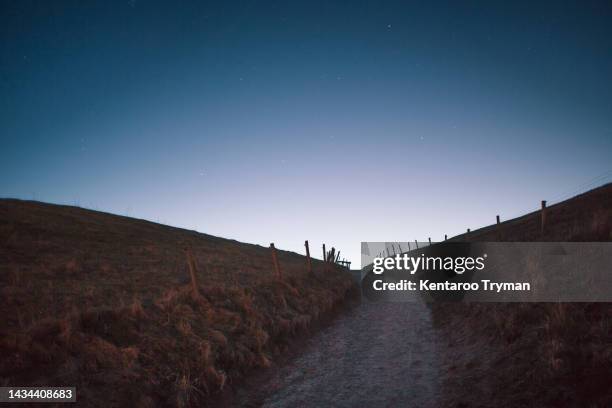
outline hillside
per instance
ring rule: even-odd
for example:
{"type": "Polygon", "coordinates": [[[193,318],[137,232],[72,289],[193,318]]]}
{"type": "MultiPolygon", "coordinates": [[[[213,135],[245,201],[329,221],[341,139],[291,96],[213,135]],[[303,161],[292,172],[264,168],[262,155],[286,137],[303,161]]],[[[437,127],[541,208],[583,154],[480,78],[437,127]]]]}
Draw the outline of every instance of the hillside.
{"type": "Polygon", "coordinates": [[[75,385],[79,400],[92,406],[132,405],[137,406],[186,406],[202,404],[227,383],[237,380],[252,368],[265,366],[286,348],[288,340],[343,300],[354,284],[346,270],[313,260],[313,274],[308,273],[305,257],[291,252],[277,251],[283,279],[274,277],[270,249],[135,219],[72,207],[3,198],[0,202],[0,312],[3,318],[0,328],[0,385],[75,385]],[[185,248],[191,248],[197,269],[194,283],[186,266],[185,248]]]}
{"type": "Polygon", "coordinates": [[[542,241],[547,242],[562,241],[567,242],[612,241],[612,182],[562,202],[546,207],[546,225],[543,233],[541,229],[541,212],[538,210],[520,217],[501,222],[499,226],[495,224],[453,237],[450,241],[470,241],[474,242],[501,241],[533,242],[542,241]]]}
{"type": "MultiPolygon", "coordinates": [[[[597,407],[612,406],[612,328],[612,303],[437,303],[432,306],[435,322],[442,330],[451,345],[444,354],[448,364],[444,378],[443,405],[449,407],[474,407],[494,405],[500,407],[597,407]]],[[[524,241],[612,241],[612,184],[608,184],[548,208],[545,231],[541,232],[541,215],[539,211],[497,225],[493,225],[452,238],[453,241],[524,241]]]]}

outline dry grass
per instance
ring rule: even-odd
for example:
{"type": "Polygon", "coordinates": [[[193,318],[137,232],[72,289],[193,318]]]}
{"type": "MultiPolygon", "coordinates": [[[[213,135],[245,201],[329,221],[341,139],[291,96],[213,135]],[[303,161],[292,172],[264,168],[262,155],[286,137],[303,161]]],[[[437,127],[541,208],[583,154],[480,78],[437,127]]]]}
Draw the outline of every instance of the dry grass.
{"type": "MultiPolygon", "coordinates": [[[[533,406],[612,407],[612,303],[476,303],[471,304],[435,304],[433,310],[435,321],[454,343],[463,345],[456,350],[473,347],[475,355],[460,354],[451,348],[448,352],[453,365],[444,379],[444,406],[480,406],[488,401],[495,401],[495,405],[502,407],[533,406]]],[[[549,208],[547,230],[541,235],[538,212],[501,224],[499,230],[493,225],[453,239],[464,241],[612,241],[612,185],[607,185],[549,208]]]]}
{"type": "Polygon", "coordinates": [[[0,331],[0,384],[26,385],[76,385],[81,403],[93,406],[203,406],[212,395],[254,368],[269,366],[276,355],[286,348],[291,337],[308,329],[310,323],[342,301],[353,285],[347,271],[333,268],[324,274],[321,262],[313,261],[314,274],[308,274],[305,258],[291,252],[277,251],[284,277],[282,281],[275,279],[269,249],[142,221],[77,208],[11,200],[0,200],[0,309],[3,319],[0,331]],[[190,273],[184,248],[190,248],[196,268],[190,273]]]}

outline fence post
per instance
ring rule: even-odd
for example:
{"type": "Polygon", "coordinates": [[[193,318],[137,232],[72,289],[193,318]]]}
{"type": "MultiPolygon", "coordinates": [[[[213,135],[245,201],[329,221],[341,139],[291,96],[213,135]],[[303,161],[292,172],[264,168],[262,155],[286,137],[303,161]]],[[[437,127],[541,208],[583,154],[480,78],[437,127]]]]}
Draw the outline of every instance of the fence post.
{"type": "Polygon", "coordinates": [[[541,203],[541,233],[545,233],[544,232],[546,221],[547,209],[546,205],[547,201],[546,200],[542,200],[541,203]]]}
{"type": "Polygon", "coordinates": [[[429,243],[430,246],[432,244],[430,236],[428,239],[429,243]]]}
{"type": "Polygon", "coordinates": [[[500,227],[500,216],[498,215],[496,215],[496,225],[497,241],[499,241],[501,240],[500,227]]]}
{"type": "Polygon", "coordinates": [[[407,242],[408,248],[409,253],[411,251],[410,242],[407,242]]]}
{"type": "Polygon", "coordinates": [[[309,273],[313,274],[312,273],[312,265],[310,256],[309,245],[308,240],[305,241],[305,246],[306,252],[307,262],[309,273]]]}
{"type": "Polygon", "coordinates": [[[195,259],[192,252],[190,248],[185,248],[186,255],[187,259],[187,263],[190,274],[192,290],[192,297],[197,298],[200,296],[198,287],[197,278],[197,269],[195,259]]]}
{"type": "Polygon", "coordinates": [[[271,242],[270,246],[273,263],[275,270],[276,275],[278,279],[281,279],[281,273],[277,257],[276,249],[273,242],[272,244],[271,242]]]}
{"type": "Polygon", "coordinates": [[[447,234],[444,235],[444,239],[446,242],[447,238],[447,234]]]}
{"type": "Polygon", "coordinates": [[[323,261],[326,262],[327,262],[327,258],[326,247],[324,243],[323,243],[322,247],[323,253],[323,261]]]}
{"type": "Polygon", "coordinates": [[[470,233],[470,228],[467,228],[467,233],[470,233]]]}
{"type": "Polygon", "coordinates": [[[336,256],[335,263],[337,263],[339,261],[340,257],[340,252],[342,251],[338,251],[337,255],[336,256]]]}
{"type": "Polygon", "coordinates": [[[415,241],[416,249],[420,248],[418,246],[418,243],[416,239],[415,241]]]}
{"type": "Polygon", "coordinates": [[[333,246],[330,253],[329,261],[330,259],[330,263],[334,263],[335,257],[335,249],[333,246]]]}

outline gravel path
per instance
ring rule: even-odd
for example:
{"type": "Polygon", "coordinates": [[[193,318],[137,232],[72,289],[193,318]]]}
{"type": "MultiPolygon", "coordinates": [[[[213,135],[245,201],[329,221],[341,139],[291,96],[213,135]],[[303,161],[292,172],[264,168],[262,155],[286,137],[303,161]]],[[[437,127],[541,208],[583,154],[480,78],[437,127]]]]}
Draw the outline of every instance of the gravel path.
{"type": "Polygon", "coordinates": [[[250,401],[246,396],[240,397],[242,406],[287,407],[317,407],[326,406],[349,407],[389,407],[393,406],[416,407],[436,406],[440,365],[438,349],[440,344],[433,328],[428,307],[422,303],[372,303],[365,300],[361,305],[340,317],[309,340],[300,354],[278,369],[259,387],[257,401],[250,401]]]}

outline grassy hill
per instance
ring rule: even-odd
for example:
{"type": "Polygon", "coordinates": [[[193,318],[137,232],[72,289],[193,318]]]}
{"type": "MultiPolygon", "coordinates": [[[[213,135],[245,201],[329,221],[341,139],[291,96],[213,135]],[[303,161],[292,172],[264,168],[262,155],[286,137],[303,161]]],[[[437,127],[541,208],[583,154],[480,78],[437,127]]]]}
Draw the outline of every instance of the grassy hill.
{"type": "Polygon", "coordinates": [[[520,217],[502,222],[499,226],[495,224],[453,237],[451,241],[491,242],[496,241],[535,242],[541,241],[548,242],[562,241],[569,242],[612,241],[612,182],[565,201],[549,206],[546,210],[546,223],[544,231],[541,230],[541,212],[538,210],[520,217]]]}
{"type": "Polygon", "coordinates": [[[136,406],[186,406],[204,404],[211,395],[252,368],[268,366],[273,358],[284,350],[290,337],[308,328],[310,322],[332,309],[354,287],[347,270],[313,260],[314,273],[308,273],[305,257],[291,252],[277,251],[283,278],[274,277],[270,249],[135,219],[72,207],[3,198],[0,203],[0,312],[3,317],[0,329],[0,385],[75,385],[80,402],[93,406],[131,405],[136,406]],[[186,247],[193,253],[197,270],[193,281],[186,266],[186,247]]]}
{"type": "MultiPolygon", "coordinates": [[[[443,379],[443,405],[449,407],[476,407],[483,406],[514,407],[608,407],[612,405],[612,303],[435,303],[433,309],[436,323],[443,331],[452,345],[445,353],[448,368],[443,379]]],[[[455,241],[583,241],[612,241],[612,184],[608,184],[548,208],[545,230],[541,232],[541,215],[539,211],[496,225],[492,225],[451,239],[455,241]]]]}

